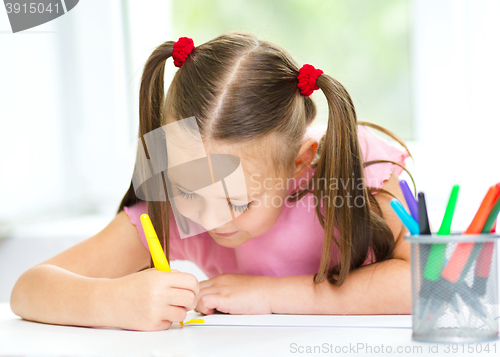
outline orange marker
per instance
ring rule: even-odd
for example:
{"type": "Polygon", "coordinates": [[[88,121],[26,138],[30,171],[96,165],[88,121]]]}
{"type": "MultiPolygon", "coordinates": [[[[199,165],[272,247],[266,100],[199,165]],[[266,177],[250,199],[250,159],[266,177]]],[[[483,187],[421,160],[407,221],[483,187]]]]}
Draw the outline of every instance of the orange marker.
{"type": "MultiPolygon", "coordinates": [[[[464,268],[471,254],[474,247],[474,243],[459,243],[455,249],[446,266],[441,273],[442,277],[448,280],[448,281],[456,283],[461,275],[464,268]]],[[[464,233],[467,234],[477,234],[481,233],[483,227],[494,204],[500,193],[500,183],[494,186],[491,186],[483,200],[472,222],[464,233]]]]}

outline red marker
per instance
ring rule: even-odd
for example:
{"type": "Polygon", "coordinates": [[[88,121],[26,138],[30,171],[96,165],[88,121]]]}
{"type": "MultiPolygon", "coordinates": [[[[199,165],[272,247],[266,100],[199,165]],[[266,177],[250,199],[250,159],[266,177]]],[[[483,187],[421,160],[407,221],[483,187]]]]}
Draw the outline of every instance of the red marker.
{"type": "MultiPolygon", "coordinates": [[[[494,249],[494,242],[487,242],[483,244],[483,245],[476,262],[475,273],[472,290],[473,289],[478,296],[484,296],[486,292],[486,285],[488,277],[489,277],[492,260],[492,257],[494,249]]],[[[495,221],[492,228],[490,233],[494,233],[496,230],[496,216],[495,221]]]]}

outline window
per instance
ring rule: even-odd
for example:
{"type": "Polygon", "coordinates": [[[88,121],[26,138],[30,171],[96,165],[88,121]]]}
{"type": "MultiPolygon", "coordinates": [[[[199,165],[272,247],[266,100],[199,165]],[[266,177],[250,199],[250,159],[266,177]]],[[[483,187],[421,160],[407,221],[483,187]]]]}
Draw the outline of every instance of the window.
{"type": "MultiPolygon", "coordinates": [[[[259,38],[273,42],[289,51],[300,65],[307,63],[321,69],[344,85],[353,99],[359,119],[375,122],[395,132],[404,139],[413,139],[413,130],[410,100],[410,21],[408,0],[346,0],[324,1],[282,0],[274,1],[260,0],[244,1],[200,0],[188,2],[181,0],[172,0],[174,40],[184,35],[193,38],[195,45],[203,43],[227,31],[242,30],[253,33],[259,38]]],[[[312,96],[318,107],[317,122],[326,122],[328,115],[326,100],[318,90],[312,96]]]]}

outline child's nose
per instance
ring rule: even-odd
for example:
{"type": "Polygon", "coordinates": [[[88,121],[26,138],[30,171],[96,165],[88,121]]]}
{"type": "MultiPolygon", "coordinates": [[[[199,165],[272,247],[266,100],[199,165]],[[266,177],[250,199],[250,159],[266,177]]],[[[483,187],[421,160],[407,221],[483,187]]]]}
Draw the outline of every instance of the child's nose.
{"type": "Polygon", "coordinates": [[[211,230],[219,227],[231,221],[232,217],[227,201],[223,200],[218,200],[216,201],[205,201],[200,211],[199,222],[206,230],[211,230]]]}

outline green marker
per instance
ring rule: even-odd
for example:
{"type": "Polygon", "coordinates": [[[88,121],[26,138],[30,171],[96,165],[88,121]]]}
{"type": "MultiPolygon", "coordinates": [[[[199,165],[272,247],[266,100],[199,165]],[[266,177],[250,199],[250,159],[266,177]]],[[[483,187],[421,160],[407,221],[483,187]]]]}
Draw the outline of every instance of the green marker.
{"type": "MultiPolygon", "coordinates": [[[[424,277],[429,280],[436,281],[439,279],[443,265],[445,254],[447,244],[435,244],[432,245],[424,272],[424,277]]],[[[449,235],[453,216],[455,210],[459,189],[459,185],[454,185],[452,189],[445,213],[441,226],[437,234],[440,235],[449,235]]]]}

